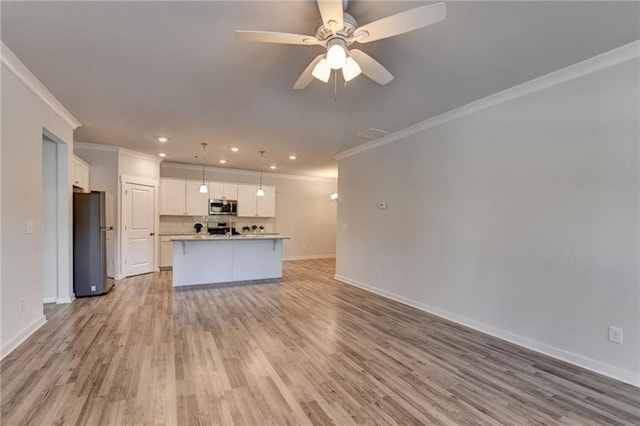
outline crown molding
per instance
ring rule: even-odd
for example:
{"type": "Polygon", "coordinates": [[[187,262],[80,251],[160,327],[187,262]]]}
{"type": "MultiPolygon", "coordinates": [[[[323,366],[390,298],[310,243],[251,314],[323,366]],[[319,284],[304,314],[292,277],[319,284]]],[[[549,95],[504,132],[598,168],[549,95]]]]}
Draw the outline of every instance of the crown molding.
{"type": "MultiPolygon", "coordinates": [[[[272,173],[268,172],[263,172],[263,176],[279,179],[283,179],[320,182],[333,183],[337,182],[337,178],[332,178],[309,176],[272,173]]],[[[235,175],[258,177],[261,172],[257,171],[239,169],[223,168],[211,166],[205,166],[206,171],[235,175]]],[[[180,170],[201,171],[203,165],[197,165],[178,163],[172,163],[163,161],[161,164],[161,169],[166,168],[180,170]]]]}
{"type": "Polygon", "coordinates": [[[148,160],[159,163],[163,160],[161,159],[149,154],[142,153],[118,146],[114,145],[109,145],[89,143],[77,141],[74,141],[74,147],[77,147],[81,149],[85,149],[98,151],[109,152],[114,152],[119,154],[123,154],[148,160]]]}
{"type": "Polygon", "coordinates": [[[114,152],[118,153],[121,148],[117,146],[113,145],[107,145],[90,143],[78,141],[74,141],[74,148],[79,147],[77,148],[86,149],[99,151],[114,152]]]}
{"type": "Polygon", "coordinates": [[[548,88],[640,57],[640,41],[636,41],[617,48],[561,69],[478,100],[397,131],[389,135],[338,153],[334,158],[340,160],[395,142],[417,133],[458,119],[498,105],[548,88]]]}
{"type": "Polygon", "coordinates": [[[125,154],[134,157],[136,157],[152,161],[157,163],[161,163],[162,159],[152,155],[143,153],[125,148],[121,147],[119,147],[119,153],[121,154],[125,154]]]}
{"type": "Polygon", "coordinates": [[[82,125],[55,97],[35,76],[10,49],[6,46],[4,42],[1,42],[0,61],[11,71],[35,94],[44,102],[61,118],[74,130],[82,125]]]}

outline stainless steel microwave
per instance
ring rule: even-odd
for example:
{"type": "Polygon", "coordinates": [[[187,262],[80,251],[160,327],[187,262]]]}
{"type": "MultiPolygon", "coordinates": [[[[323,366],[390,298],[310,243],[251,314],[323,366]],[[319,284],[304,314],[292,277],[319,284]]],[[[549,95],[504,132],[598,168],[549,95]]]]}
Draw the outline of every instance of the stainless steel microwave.
{"type": "Polygon", "coordinates": [[[211,199],[209,202],[209,215],[237,215],[237,201],[224,199],[223,200],[217,199],[211,199]]]}

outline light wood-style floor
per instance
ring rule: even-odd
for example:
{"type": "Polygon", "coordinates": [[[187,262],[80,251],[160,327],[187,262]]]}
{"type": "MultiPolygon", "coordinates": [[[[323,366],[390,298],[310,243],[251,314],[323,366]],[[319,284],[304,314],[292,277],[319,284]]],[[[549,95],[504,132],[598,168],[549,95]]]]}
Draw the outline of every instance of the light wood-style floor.
{"type": "Polygon", "coordinates": [[[105,297],[78,299],[72,304],[47,308],[48,323],[0,364],[2,425],[96,424],[169,424],[192,425],[227,424],[337,424],[503,424],[640,425],[640,390],[628,386],[464,328],[378,296],[334,281],[332,260],[285,262],[285,279],[238,285],[194,287],[172,291],[170,271],[123,280],[105,297]]]}

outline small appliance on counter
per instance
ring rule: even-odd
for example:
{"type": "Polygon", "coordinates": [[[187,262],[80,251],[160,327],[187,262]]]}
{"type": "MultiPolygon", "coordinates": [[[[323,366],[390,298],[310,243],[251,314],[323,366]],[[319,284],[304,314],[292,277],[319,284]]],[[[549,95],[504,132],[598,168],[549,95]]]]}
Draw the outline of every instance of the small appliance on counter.
{"type": "MultiPolygon", "coordinates": [[[[211,224],[208,228],[208,231],[210,235],[225,235],[229,230],[229,226],[227,223],[221,222],[223,223],[217,223],[217,226],[211,226],[211,224]]],[[[240,234],[236,229],[235,227],[231,227],[231,234],[234,235],[240,235],[240,234]]]]}
{"type": "Polygon", "coordinates": [[[204,226],[200,223],[196,223],[194,226],[194,228],[196,232],[196,233],[200,233],[203,227],[204,226]]]}

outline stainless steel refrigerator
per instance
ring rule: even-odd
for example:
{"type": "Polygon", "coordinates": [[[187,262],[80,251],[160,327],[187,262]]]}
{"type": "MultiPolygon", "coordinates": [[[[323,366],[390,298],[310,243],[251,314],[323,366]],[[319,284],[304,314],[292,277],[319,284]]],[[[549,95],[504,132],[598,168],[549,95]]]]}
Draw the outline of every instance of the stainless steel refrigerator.
{"type": "Polygon", "coordinates": [[[76,297],[99,295],[107,293],[113,285],[113,279],[107,276],[107,232],[113,228],[107,224],[106,192],[93,191],[89,193],[73,193],[73,248],[74,292],[76,297]]]}

